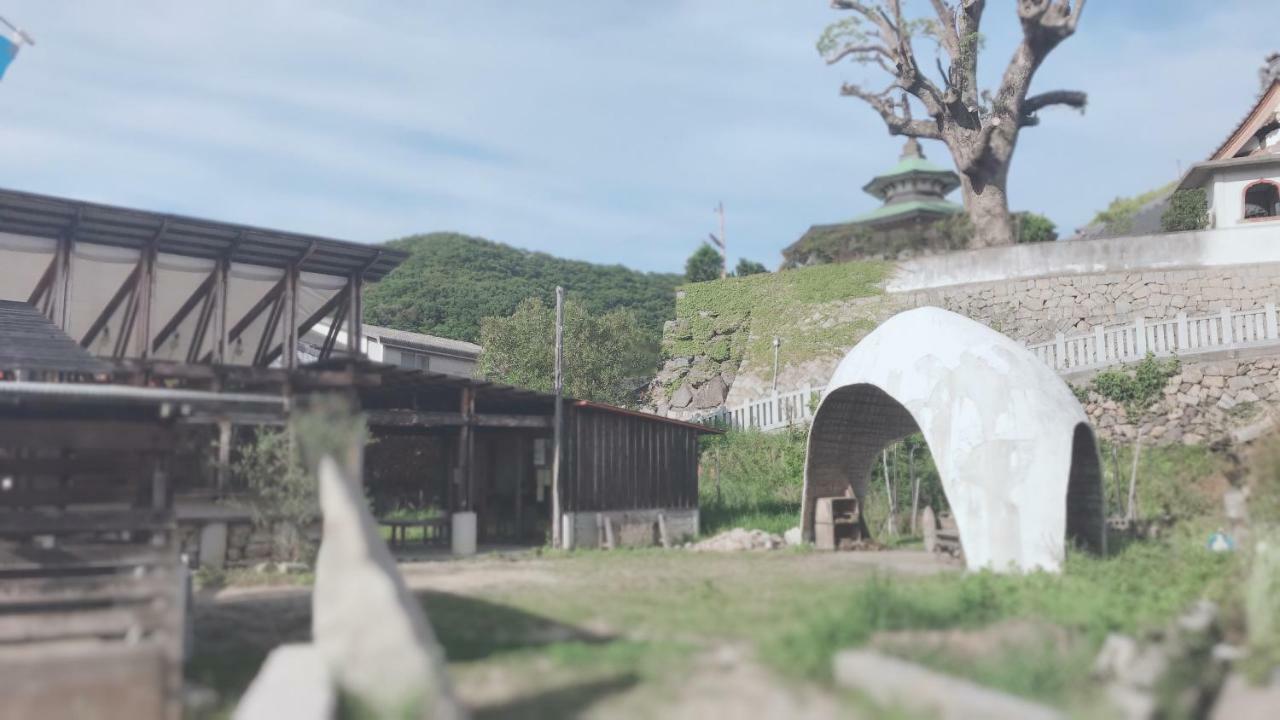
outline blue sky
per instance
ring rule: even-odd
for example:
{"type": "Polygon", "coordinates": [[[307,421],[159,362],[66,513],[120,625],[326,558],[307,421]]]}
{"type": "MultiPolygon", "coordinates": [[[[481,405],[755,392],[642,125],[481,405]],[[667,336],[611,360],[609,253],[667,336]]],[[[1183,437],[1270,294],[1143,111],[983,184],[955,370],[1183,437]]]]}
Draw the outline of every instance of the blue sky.
{"type": "MultiPolygon", "coordinates": [[[[715,223],[711,210],[722,199],[728,211],[731,261],[742,255],[776,266],[780,250],[813,223],[841,221],[876,205],[860,186],[895,161],[901,144],[868,108],[836,93],[842,80],[882,81],[857,66],[824,67],[813,46],[824,25],[841,17],[822,0],[634,0],[451,1],[224,0],[202,4],[157,0],[9,0],[0,12],[30,31],[39,45],[24,50],[0,85],[0,186],[374,242],[422,231],[454,230],[569,257],[674,272],[715,223]]],[[[1161,185],[1212,150],[1247,110],[1257,91],[1256,70],[1265,54],[1280,47],[1274,36],[1274,0],[1128,0],[1118,3],[1089,2],[1079,32],[1051,55],[1032,89],[1080,88],[1091,93],[1087,114],[1052,109],[1021,138],[1011,177],[1012,206],[1047,213],[1067,233],[1116,196],[1161,185]]],[[[992,0],[987,11],[985,76],[998,77],[1017,37],[1013,0],[992,0]]],[[[944,147],[925,144],[930,158],[949,164],[944,147]]]]}

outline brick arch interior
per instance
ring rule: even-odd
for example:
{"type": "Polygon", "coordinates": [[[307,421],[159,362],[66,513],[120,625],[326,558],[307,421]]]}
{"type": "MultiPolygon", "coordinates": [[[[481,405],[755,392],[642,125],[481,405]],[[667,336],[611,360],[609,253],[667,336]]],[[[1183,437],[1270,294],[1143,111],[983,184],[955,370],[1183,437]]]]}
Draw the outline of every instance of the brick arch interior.
{"type": "MultiPolygon", "coordinates": [[[[814,532],[813,517],[817,497],[844,496],[850,489],[861,502],[865,497],[872,469],[883,448],[891,443],[922,430],[905,406],[879,387],[867,382],[837,388],[826,397],[812,422],[807,454],[801,525],[803,537],[812,542],[814,532]]],[[[1090,551],[1104,553],[1106,547],[1100,460],[1094,435],[1087,423],[1078,423],[1073,433],[1071,466],[1068,479],[1066,536],[1068,541],[1090,551]]],[[[942,477],[944,494],[948,480],[942,477]]]]}

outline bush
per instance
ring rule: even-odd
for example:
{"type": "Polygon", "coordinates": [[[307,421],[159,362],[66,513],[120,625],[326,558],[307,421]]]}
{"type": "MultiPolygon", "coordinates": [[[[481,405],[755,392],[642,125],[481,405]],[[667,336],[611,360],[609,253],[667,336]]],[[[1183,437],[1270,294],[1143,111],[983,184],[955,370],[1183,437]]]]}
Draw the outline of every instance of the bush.
{"type": "Polygon", "coordinates": [[[1168,205],[1161,218],[1162,231],[1169,232],[1191,231],[1205,229],[1208,225],[1208,204],[1206,192],[1203,188],[1180,189],[1172,194],[1168,205]]]}
{"type": "MultiPolygon", "coordinates": [[[[1086,644],[1089,651],[1072,655],[1082,666],[1061,668],[1076,677],[1087,677],[1089,660],[1109,632],[1134,634],[1164,625],[1197,599],[1225,600],[1233,592],[1238,568],[1235,557],[1205,550],[1201,533],[1191,530],[1167,541],[1137,543],[1106,559],[1070,552],[1062,575],[1044,573],[997,575],[988,572],[940,575],[921,580],[876,578],[869,582],[830,587],[827,604],[781,624],[766,641],[765,658],[784,672],[809,677],[830,677],[832,655],[840,649],[864,644],[878,631],[915,629],[978,628],[1003,619],[1036,618],[1059,625],[1086,644]]],[[[1025,685],[1025,675],[1006,675],[1003,689],[1061,701],[1064,688],[1052,682],[1048,687],[1025,685]]],[[[989,668],[958,668],[968,675],[989,673],[989,668]]]]}
{"type": "Polygon", "coordinates": [[[1017,215],[1018,231],[1017,243],[1049,242],[1054,241],[1058,238],[1056,226],[1050,219],[1040,214],[1029,212],[1024,212],[1017,215]]]}
{"type": "Polygon", "coordinates": [[[1127,413],[1132,416],[1138,415],[1147,410],[1160,396],[1167,381],[1180,371],[1180,362],[1175,358],[1165,361],[1158,361],[1151,352],[1144,359],[1130,368],[1116,368],[1098,372],[1089,388],[1103,397],[1125,405],[1127,413]]]}
{"type": "MultiPolygon", "coordinates": [[[[799,426],[781,432],[733,431],[704,439],[701,460],[700,506],[702,531],[708,535],[736,527],[780,533],[799,525],[807,444],[807,427],[799,426]]],[[[922,437],[916,434],[888,448],[886,453],[900,523],[909,523],[912,489],[910,481],[912,468],[921,482],[920,508],[930,505],[937,511],[948,508],[934,464],[922,437]]],[[[869,476],[864,512],[868,527],[876,535],[883,530],[889,505],[885,487],[883,463],[878,461],[869,476]]]]}
{"type": "Polygon", "coordinates": [[[264,428],[257,430],[253,443],[241,449],[241,457],[234,470],[251,491],[247,502],[255,525],[272,532],[273,556],[292,561],[309,561],[315,551],[307,539],[306,528],[320,519],[319,499],[313,477],[303,469],[300,454],[288,431],[264,428]]]}
{"type": "Polygon", "coordinates": [[[794,428],[775,433],[765,433],[753,430],[728,432],[720,436],[708,436],[703,440],[702,461],[703,473],[700,485],[701,532],[708,535],[736,527],[780,533],[799,524],[799,518],[807,437],[807,428],[794,428]]]}

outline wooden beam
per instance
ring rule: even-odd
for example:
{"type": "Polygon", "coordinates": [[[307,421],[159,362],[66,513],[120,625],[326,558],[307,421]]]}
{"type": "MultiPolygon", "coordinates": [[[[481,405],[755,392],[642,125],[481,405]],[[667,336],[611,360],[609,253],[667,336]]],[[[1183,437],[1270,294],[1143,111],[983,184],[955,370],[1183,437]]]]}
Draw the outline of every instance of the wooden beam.
{"type": "Polygon", "coordinates": [[[173,450],[173,435],[164,427],[154,423],[144,423],[113,420],[43,420],[8,418],[0,420],[0,446],[15,448],[38,448],[88,450],[151,451],[173,450]]]}
{"type": "Polygon", "coordinates": [[[348,345],[349,353],[353,358],[362,355],[361,345],[363,340],[362,321],[362,287],[363,281],[361,272],[350,277],[348,282],[349,306],[347,317],[348,345]]]}
{"type": "MultiPolygon", "coordinates": [[[[198,362],[200,352],[203,347],[216,305],[216,280],[214,286],[205,296],[186,355],[186,361],[193,364],[198,362]]],[[[215,268],[215,279],[217,276],[217,269],[215,268]]]]}
{"type": "Polygon", "coordinates": [[[49,316],[52,294],[52,289],[57,272],[58,256],[56,252],[28,298],[28,303],[36,307],[47,317],[49,316]]]}
{"type": "Polygon", "coordinates": [[[469,420],[460,412],[434,411],[421,411],[406,409],[376,409],[366,411],[369,425],[373,426],[396,427],[460,427],[464,425],[475,427],[504,428],[523,428],[546,429],[552,427],[552,419],[544,415],[498,414],[473,414],[469,420]]]}
{"type": "Polygon", "coordinates": [[[56,309],[54,321],[60,329],[66,330],[70,319],[71,271],[72,266],[71,259],[74,247],[75,236],[81,222],[83,211],[83,206],[78,206],[74,218],[58,239],[57,251],[54,260],[56,264],[56,281],[54,285],[57,294],[54,301],[56,309]]]}
{"type": "MultiPolygon", "coordinates": [[[[298,325],[298,294],[299,276],[298,263],[286,270],[288,281],[285,294],[284,318],[285,330],[280,352],[282,356],[284,368],[292,370],[297,367],[298,325]]],[[[269,348],[268,355],[274,356],[276,352],[273,348],[269,348]]],[[[265,364],[271,364],[269,358],[265,364]]]]}
{"type": "Polygon", "coordinates": [[[88,349],[93,344],[99,334],[105,329],[121,303],[135,291],[140,271],[140,263],[135,265],[133,269],[107,303],[90,326],[80,342],[81,347],[88,349]]]}
{"type": "Polygon", "coordinates": [[[335,312],[335,316],[320,351],[320,360],[324,360],[329,358],[336,344],[337,335],[342,324],[344,324],[347,315],[350,309],[350,304],[344,301],[339,311],[335,312]]]}
{"type": "Polygon", "coordinates": [[[168,338],[173,334],[192,311],[209,295],[216,281],[217,273],[216,267],[197,287],[159,331],[152,343],[152,351],[157,352],[168,338]]]}
{"type": "MultiPolygon", "coordinates": [[[[301,323],[298,328],[297,339],[305,336],[318,322],[337,310],[345,304],[347,289],[344,287],[301,323]]],[[[283,344],[274,348],[268,355],[266,363],[270,364],[283,350],[283,344]]],[[[340,321],[335,317],[329,331],[334,333],[333,328],[340,327],[340,321]]],[[[323,352],[320,359],[327,357],[323,352]]],[[[326,333],[326,343],[329,337],[326,333]]]]}
{"type": "MultiPolygon", "coordinates": [[[[240,336],[268,307],[272,306],[284,291],[285,278],[283,277],[248,310],[242,318],[233,325],[226,335],[226,344],[236,341],[240,336]]],[[[203,361],[208,363],[212,358],[214,352],[207,353],[203,361]]]]}
{"type": "Polygon", "coordinates": [[[265,359],[278,331],[288,286],[286,282],[286,289],[276,299],[272,306],[255,350],[253,363],[254,367],[265,367],[269,364],[265,359]]]}
{"type": "Polygon", "coordinates": [[[141,265],[142,270],[138,287],[140,299],[138,305],[137,339],[138,355],[143,358],[150,357],[152,352],[151,343],[155,286],[155,267],[159,244],[167,230],[169,220],[165,218],[147,246],[142,250],[141,265]]]}

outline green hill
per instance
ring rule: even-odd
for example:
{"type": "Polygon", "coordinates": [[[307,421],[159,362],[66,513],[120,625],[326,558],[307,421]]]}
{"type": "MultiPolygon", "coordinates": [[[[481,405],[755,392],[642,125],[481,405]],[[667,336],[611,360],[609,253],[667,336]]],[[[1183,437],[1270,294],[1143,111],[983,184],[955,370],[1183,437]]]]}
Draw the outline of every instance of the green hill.
{"type": "Polygon", "coordinates": [[[410,257],[386,278],[365,292],[365,320],[370,323],[474,342],[478,340],[481,318],[510,315],[522,300],[535,296],[553,304],[555,285],[560,284],[591,311],[602,312],[621,307],[633,310],[657,341],[664,321],[674,318],[675,287],[684,280],[680,274],[643,273],[618,265],[601,265],[565,259],[455,233],[429,233],[390,241],[388,246],[410,252],[410,257]]]}

